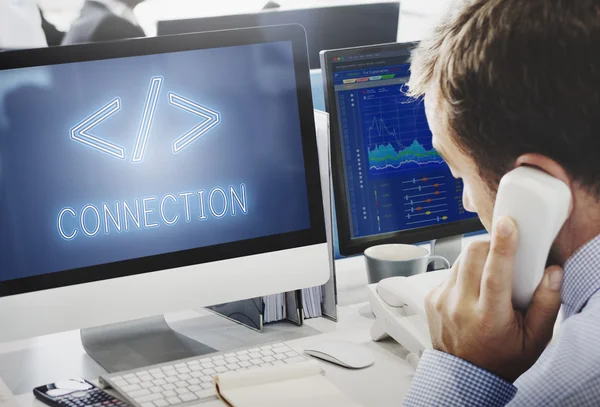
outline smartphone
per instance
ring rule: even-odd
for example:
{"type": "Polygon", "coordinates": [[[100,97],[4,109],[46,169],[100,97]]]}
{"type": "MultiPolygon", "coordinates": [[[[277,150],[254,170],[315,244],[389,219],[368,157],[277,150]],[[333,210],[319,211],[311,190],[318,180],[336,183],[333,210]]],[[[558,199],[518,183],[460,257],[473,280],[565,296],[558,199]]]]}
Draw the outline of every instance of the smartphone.
{"type": "Polygon", "coordinates": [[[104,391],[93,384],[83,379],[69,379],[38,387],[33,390],[35,397],[50,406],[55,407],[128,407],[129,405],[104,391]]]}

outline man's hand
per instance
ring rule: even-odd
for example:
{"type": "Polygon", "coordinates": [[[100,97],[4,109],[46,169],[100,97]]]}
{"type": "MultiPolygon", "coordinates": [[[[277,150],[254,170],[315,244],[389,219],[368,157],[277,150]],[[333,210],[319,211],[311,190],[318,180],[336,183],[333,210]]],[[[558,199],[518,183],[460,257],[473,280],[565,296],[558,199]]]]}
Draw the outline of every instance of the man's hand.
{"type": "Polygon", "coordinates": [[[489,371],[511,382],[515,380],[535,363],[552,337],[553,328],[561,303],[561,290],[563,271],[560,267],[554,266],[547,269],[526,313],[514,309],[511,301],[513,269],[518,237],[517,226],[511,218],[501,218],[494,228],[491,242],[472,242],[453,267],[445,283],[431,291],[426,298],[427,316],[434,349],[452,354],[489,371]]]}

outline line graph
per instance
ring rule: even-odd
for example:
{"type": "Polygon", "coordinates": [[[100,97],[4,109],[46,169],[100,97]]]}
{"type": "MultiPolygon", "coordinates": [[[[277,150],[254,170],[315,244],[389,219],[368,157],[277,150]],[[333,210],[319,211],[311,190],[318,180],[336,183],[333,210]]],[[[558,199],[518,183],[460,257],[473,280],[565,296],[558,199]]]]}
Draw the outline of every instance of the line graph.
{"type": "Polygon", "coordinates": [[[445,165],[444,161],[431,144],[431,135],[422,103],[412,100],[402,92],[402,85],[390,85],[362,91],[360,98],[362,123],[368,155],[369,172],[373,175],[426,167],[445,165]]]}
{"type": "Polygon", "coordinates": [[[418,141],[414,140],[412,144],[406,148],[397,150],[392,144],[380,145],[375,146],[373,150],[369,149],[368,155],[369,161],[369,166],[370,170],[378,171],[391,169],[396,170],[401,169],[409,165],[415,166],[421,166],[435,164],[445,164],[438,152],[433,149],[428,150],[423,147],[418,141]]]}

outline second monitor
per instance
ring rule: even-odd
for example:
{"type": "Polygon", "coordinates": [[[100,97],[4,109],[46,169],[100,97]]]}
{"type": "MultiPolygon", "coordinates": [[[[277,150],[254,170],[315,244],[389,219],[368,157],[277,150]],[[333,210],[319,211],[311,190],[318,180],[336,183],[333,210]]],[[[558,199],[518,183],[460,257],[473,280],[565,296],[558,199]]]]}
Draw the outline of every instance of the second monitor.
{"type": "MultiPolygon", "coordinates": [[[[416,243],[459,235],[480,230],[482,226],[476,214],[467,212],[462,205],[462,181],[453,177],[448,166],[432,146],[432,135],[428,125],[422,100],[415,100],[406,95],[406,87],[410,74],[410,53],[416,43],[408,43],[325,51],[321,53],[326,107],[330,115],[331,126],[333,175],[340,253],[346,255],[362,253],[365,249],[376,244],[391,243],[416,243]]],[[[454,256],[446,254],[451,262],[454,256]]]]}
{"type": "Polygon", "coordinates": [[[319,68],[319,50],[359,46],[392,42],[396,42],[399,21],[400,3],[396,2],[350,5],[283,10],[265,11],[257,13],[188,19],[159,21],[157,25],[158,35],[166,35],[240,28],[289,24],[300,24],[305,28],[311,69],[319,68]]]}

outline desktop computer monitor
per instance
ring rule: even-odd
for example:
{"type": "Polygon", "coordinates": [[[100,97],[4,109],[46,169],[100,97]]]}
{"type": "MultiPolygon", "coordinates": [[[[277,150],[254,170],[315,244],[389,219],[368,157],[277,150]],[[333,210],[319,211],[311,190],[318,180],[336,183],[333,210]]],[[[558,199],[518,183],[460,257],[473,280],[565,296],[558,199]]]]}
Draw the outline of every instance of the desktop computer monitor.
{"type": "Polygon", "coordinates": [[[253,14],[244,14],[190,19],[158,21],[157,26],[157,35],[165,35],[239,28],[288,24],[296,23],[301,25],[306,29],[309,54],[310,69],[316,69],[320,67],[319,54],[321,50],[395,42],[397,37],[400,6],[398,2],[319,7],[287,10],[271,10],[253,14]]]}
{"type": "Polygon", "coordinates": [[[324,284],[330,277],[305,35],[301,25],[257,28],[0,53],[0,152],[0,342],[47,333],[91,327],[324,284]]]}
{"type": "Polygon", "coordinates": [[[370,246],[387,243],[417,243],[481,230],[482,226],[476,214],[467,212],[462,205],[462,181],[454,179],[448,167],[432,146],[432,136],[427,123],[423,101],[412,99],[404,94],[410,73],[410,51],[416,44],[391,44],[321,52],[326,108],[330,115],[333,177],[340,254],[348,255],[361,253],[370,246]]]}

